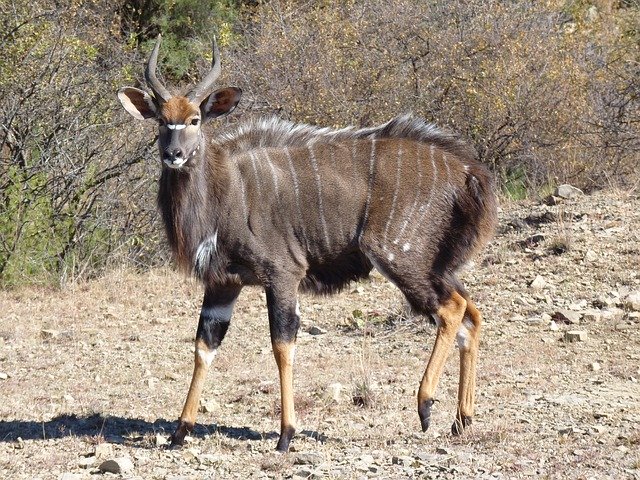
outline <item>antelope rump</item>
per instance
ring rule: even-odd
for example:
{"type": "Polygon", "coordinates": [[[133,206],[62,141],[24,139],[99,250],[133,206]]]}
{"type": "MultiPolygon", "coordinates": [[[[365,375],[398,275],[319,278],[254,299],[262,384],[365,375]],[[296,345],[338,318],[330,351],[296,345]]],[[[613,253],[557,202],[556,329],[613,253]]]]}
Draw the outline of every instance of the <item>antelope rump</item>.
{"type": "Polygon", "coordinates": [[[418,391],[418,411],[423,431],[428,428],[436,389],[447,356],[456,339],[460,350],[460,373],[457,410],[451,432],[458,434],[471,423],[474,409],[475,382],[481,315],[455,274],[491,238],[496,220],[496,202],[492,178],[486,168],[475,160],[475,151],[454,135],[410,116],[400,116],[378,127],[333,129],[296,124],[276,118],[248,121],[215,134],[203,128],[205,122],[233,111],[241,97],[240,88],[212,88],[220,72],[220,56],[214,40],[212,69],[187,96],[174,96],[160,83],[155,74],[160,43],[159,36],[144,73],[151,93],[127,86],[117,93],[124,108],[137,119],[154,119],[158,122],[161,165],[158,199],[166,233],[179,268],[195,275],[204,283],[204,297],[195,339],[195,366],[186,401],[171,443],[180,446],[194,425],[205,376],[228,329],[236,299],[244,285],[260,285],[265,289],[272,346],[279,373],[281,393],[281,431],[276,450],[287,451],[295,430],[292,370],[296,337],[300,322],[297,294],[302,290],[328,295],[367,275],[375,268],[402,291],[412,308],[419,314],[432,315],[438,326],[435,343],[418,391]]]}

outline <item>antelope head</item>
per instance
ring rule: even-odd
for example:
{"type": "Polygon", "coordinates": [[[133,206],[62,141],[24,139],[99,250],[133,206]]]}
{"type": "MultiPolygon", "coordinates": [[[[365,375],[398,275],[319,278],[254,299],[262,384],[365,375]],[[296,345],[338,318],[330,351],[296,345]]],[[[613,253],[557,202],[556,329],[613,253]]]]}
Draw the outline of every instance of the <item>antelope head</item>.
{"type": "Polygon", "coordinates": [[[231,87],[213,90],[213,86],[221,71],[219,52],[214,38],[212,67],[204,79],[185,96],[173,96],[156,76],[157,62],[161,39],[159,35],[145,69],[145,78],[151,94],[139,89],[131,87],[121,88],[118,93],[119,99],[126,111],[139,120],[156,119],[159,127],[159,149],[163,163],[168,167],[175,169],[185,168],[196,159],[198,153],[204,146],[202,127],[203,123],[231,112],[239,102],[242,93],[239,88],[231,87]]]}

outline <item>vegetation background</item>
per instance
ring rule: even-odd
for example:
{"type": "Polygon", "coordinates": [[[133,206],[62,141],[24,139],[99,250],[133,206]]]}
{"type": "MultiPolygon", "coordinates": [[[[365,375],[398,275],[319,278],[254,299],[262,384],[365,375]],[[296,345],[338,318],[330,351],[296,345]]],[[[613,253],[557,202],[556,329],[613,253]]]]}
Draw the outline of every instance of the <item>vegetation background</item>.
{"type": "Polygon", "coordinates": [[[588,190],[617,186],[636,189],[640,180],[640,6],[638,0],[459,0],[447,1],[397,0],[250,1],[232,0],[0,0],[0,287],[29,283],[58,284],[99,275],[111,266],[126,264],[142,270],[167,261],[168,256],[155,207],[156,181],[159,169],[153,128],[127,119],[114,94],[123,85],[142,85],[143,64],[157,33],[163,33],[162,78],[177,91],[198,80],[211,60],[211,38],[217,35],[223,56],[223,83],[241,86],[245,93],[239,111],[225,122],[253,115],[276,114],[292,120],[331,126],[372,125],[408,111],[464,134],[475,146],[481,159],[495,171],[505,197],[545,196],[557,183],[568,182],[588,190]]]}

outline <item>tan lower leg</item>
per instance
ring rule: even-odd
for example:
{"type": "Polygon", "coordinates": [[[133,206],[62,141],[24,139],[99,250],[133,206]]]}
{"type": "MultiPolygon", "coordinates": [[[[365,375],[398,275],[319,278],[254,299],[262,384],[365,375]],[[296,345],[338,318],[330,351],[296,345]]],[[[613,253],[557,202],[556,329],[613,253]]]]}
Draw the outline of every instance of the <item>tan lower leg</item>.
{"type": "Polygon", "coordinates": [[[275,342],[272,346],[279,373],[281,392],[281,437],[278,446],[278,450],[287,450],[289,442],[294,433],[296,424],[293,394],[293,362],[295,350],[295,344],[275,342]]]}
{"type": "Polygon", "coordinates": [[[465,345],[460,347],[460,378],[458,396],[458,419],[473,417],[474,411],[476,371],[476,367],[482,318],[480,312],[470,300],[467,304],[466,314],[471,323],[468,327],[467,340],[465,345]]]}
{"type": "Polygon", "coordinates": [[[199,405],[200,398],[209,368],[215,354],[215,350],[211,350],[201,341],[197,340],[195,354],[194,369],[191,382],[185,403],[179,419],[180,423],[179,428],[174,437],[174,442],[178,443],[182,443],[184,436],[194,426],[199,405]]]}
{"type": "Polygon", "coordinates": [[[418,400],[419,408],[423,402],[434,398],[436,389],[443,370],[446,359],[452,346],[457,332],[461,324],[466,307],[466,301],[458,292],[453,292],[451,296],[442,306],[437,313],[440,319],[440,323],[437,332],[435,343],[428,364],[421,382],[418,394],[418,400]]]}

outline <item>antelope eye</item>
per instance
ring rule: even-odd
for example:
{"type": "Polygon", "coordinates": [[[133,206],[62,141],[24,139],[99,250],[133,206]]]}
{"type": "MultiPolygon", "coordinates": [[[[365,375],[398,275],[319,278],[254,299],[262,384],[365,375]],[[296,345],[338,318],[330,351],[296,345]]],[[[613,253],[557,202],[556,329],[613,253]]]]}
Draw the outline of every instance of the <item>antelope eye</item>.
{"type": "Polygon", "coordinates": [[[192,118],[191,125],[197,126],[199,123],[200,119],[198,118],[194,118],[193,120],[192,118]]]}
{"type": "Polygon", "coordinates": [[[166,124],[166,123],[163,119],[159,118],[156,120],[158,121],[158,125],[161,126],[165,126],[166,124]]]}

